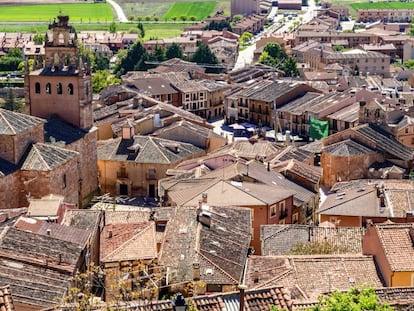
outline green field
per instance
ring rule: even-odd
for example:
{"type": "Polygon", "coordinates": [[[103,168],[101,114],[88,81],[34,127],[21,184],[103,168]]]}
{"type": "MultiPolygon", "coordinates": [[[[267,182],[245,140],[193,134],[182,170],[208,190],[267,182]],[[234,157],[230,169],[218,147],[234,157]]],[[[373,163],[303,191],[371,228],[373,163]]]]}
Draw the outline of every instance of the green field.
{"type": "Polygon", "coordinates": [[[163,17],[164,20],[170,20],[174,18],[180,19],[181,16],[185,16],[189,18],[193,16],[197,20],[203,20],[213,12],[218,3],[216,2],[175,2],[174,4],[163,17]]]}
{"type": "MultiPolygon", "coordinates": [[[[148,40],[151,38],[159,38],[157,39],[176,37],[180,35],[184,28],[188,24],[178,23],[148,23],[143,22],[145,30],[145,36],[144,40],[148,40]]],[[[12,32],[35,33],[44,33],[47,31],[48,27],[47,23],[37,24],[0,24],[0,32],[12,32]]],[[[92,23],[90,24],[86,23],[81,24],[76,24],[75,28],[77,32],[82,31],[89,31],[98,30],[109,31],[109,23],[102,23],[98,24],[92,23]]],[[[136,23],[121,23],[117,25],[117,31],[122,32],[128,32],[132,28],[136,28],[136,23]]]]}
{"type": "Polygon", "coordinates": [[[414,9],[414,2],[373,2],[371,3],[363,2],[361,3],[350,3],[350,5],[354,10],[363,9],[414,9]]]}
{"type": "Polygon", "coordinates": [[[1,8],[2,14],[0,14],[0,22],[12,22],[43,21],[47,22],[60,14],[69,15],[72,22],[95,22],[99,21],[103,22],[112,21],[114,18],[111,6],[105,3],[94,4],[92,3],[81,3],[77,4],[59,4],[37,5],[2,6],[1,8]]]}

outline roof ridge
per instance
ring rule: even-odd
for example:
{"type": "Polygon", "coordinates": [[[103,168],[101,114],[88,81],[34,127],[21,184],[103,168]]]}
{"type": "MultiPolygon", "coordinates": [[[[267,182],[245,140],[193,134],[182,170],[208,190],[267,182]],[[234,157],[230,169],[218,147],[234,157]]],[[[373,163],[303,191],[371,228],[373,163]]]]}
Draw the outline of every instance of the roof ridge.
{"type": "Polygon", "coordinates": [[[102,257],[102,261],[109,259],[111,257],[112,257],[118,253],[135,240],[142,234],[149,230],[149,228],[153,226],[155,224],[148,222],[147,226],[145,227],[137,233],[127,240],[117,248],[103,258],[102,257]]]}
{"type": "Polygon", "coordinates": [[[231,280],[238,283],[240,281],[233,278],[235,277],[233,277],[228,273],[209,259],[199,251],[197,250],[195,250],[198,255],[215,267],[227,277],[231,280]]]}
{"type": "Polygon", "coordinates": [[[41,146],[41,143],[37,143],[32,145],[32,148],[34,148],[34,151],[33,152],[37,154],[38,157],[40,157],[40,161],[44,163],[44,164],[48,170],[51,170],[51,168],[47,163],[43,157],[41,152],[38,147],[39,146],[41,146]]]}
{"type": "MultiPolygon", "coordinates": [[[[156,144],[154,138],[150,136],[149,135],[149,139],[154,146],[155,146],[157,150],[158,149],[161,154],[167,161],[169,163],[171,162],[165,154],[163,150],[157,145],[159,144],[156,144]]],[[[179,143],[177,142],[173,141],[176,143],[179,143]]],[[[160,140],[159,138],[158,140],[160,140]]],[[[148,141],[147,143],[149,143],[148,141]]],[[[161,144],[161,141],[160,142],[161,144]]]]}
{"type": "Polygon", "coordinates": [[[14,128],[10,123],[4,114],[6,111],[4,110],[2,111],[0,111],[0,115],[1,113],[2,118],[12,131],[14,135],[15,133],[16,135],[16,132],[14,128]]]}

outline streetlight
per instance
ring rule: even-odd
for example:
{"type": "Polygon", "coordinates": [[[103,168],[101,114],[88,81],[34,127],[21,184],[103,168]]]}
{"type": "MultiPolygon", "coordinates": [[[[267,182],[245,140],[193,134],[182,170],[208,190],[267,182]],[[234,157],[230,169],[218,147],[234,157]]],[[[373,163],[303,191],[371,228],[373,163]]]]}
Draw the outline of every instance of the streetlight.
{"type": "Polygon", "coordinates": [[[182,294],[180,292],[178,293],[177,293],[175,297],[172,301],[173,310],[176,311],[186,311],[188,306],[187,303],[184,298],[182,294]]]}

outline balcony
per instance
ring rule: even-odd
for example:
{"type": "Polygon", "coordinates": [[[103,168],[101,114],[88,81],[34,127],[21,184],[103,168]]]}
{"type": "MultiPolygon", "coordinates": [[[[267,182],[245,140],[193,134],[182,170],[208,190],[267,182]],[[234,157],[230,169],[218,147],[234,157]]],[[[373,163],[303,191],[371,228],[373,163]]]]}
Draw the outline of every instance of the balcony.
{"type": "Polygon", "coordinates": [[[117,178],[120,179],[127,179],[128,177],[128,173],[124,171],[119,171],[121,172],[117,172],[117,178]]]}
{"type": "Polygon", "coordinates": [[[288,214],[286,210],[282,210],[280,214],[280,218],[279,216],[280,219],[284,219],[288,217],[288,214]]]}

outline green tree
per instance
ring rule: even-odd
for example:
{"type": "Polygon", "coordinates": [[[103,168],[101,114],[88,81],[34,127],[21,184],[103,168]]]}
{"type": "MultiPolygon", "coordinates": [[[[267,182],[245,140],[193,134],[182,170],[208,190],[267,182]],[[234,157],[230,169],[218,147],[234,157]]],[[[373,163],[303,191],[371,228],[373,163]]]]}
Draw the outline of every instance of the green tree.
{"type": "Polygon", "coordinates": [[[156,45],[153,52],[150,57],[151,60],[161,62],[166,60],[166,58],[165,49],[161,46],[156,45]]]}
{"type": "Polygon", "coordinates": [[[107,57],[96,55],[94,63],[92,68],[93,68],[94,71],[103,70],[109,69],[110,60],[107,57]]]}
{"type": "Polygon", "coordinates": [[[265,65],[270,66],[272,67],[276,65],[275,60],[274,58],[270,56],[268,52],[264,51],[263,51],[259,57],[258,62],[265,65]]]}
{"type": "MultiPolygon", "coordinates": [[[[204,44],[200,44],[197,48],[196,52],[193,55],[190,59],[191,62],[199,63],[200,64],[218,64],[218,62],[217,57],[213,54],[208,46],[204,44]]],[[[215,68],[206,68],[206,72],[215,73],[219,72],[220,71],[215,68]]]]}
{"type": "Polygon", "coordinates": [[[19,112],[23,110],[23,106],[17,100],[13,88],[9,87],[8,86],[7,95],[5,99],[4,108],[11,111],[15,111],[19,112]]]}
{"type": "Polygon", "coordinates": [[[112,33],[116,33],[117,29],[117,26],[115,22],[112,22],[109,27],[109,32],[112,33]]]}
{"type": "Polygon", "coordinates": [[[36,34],[33,38],[34,43],[37,44],[41,44],[43,43],[45,38],[44,35],[40,34],[36,34]]]}
{"type": "Polygon", "coordinates": [[[297,67],[297,64],[294,58],[292,57],[287,57],[287,59],[283,62],[282,69],[287,77],[296,77],[300,75],[300,73],[297,67]]]}
{"type": "Polygon", "coordinates": [[[116,84],[121,82],[121,80],[107,70],[99,70],[95,72],[94,72],[92,76],[92,80],[93,90],[94,93],[98,93],[103,89],[110,85],[116,84]]]}
{"type": "Polygon", "coordinates": [[[405,68],[413,70],[414,68],[414,59],[409,59],[411,60],[408,60],[404,62],[403,63],[403,67],[405,67],[405,68]]]}
{"type": "Polygon", "coordinates": [[[140,38],[144,38],[145,36],[145,30],[143,25],[140,21],[137,25],[138,28],[140,32],[139,35],[140,33],[140,38]]]}
{"type": "Polygon", "coordinates": [[[269,43],[267,44],[266,44],[263,50],[263,51],[267,52],[270,56],[277,60],[287,59],[287,55],[283,48],[277,43],[269,43]]]}
{"type": "Polygon", "coordinates": [[[253,35],[249,32],[245,32],[240,36],[239,41],[242,45],[244,45],[250,41],[253,37],[253,35]]]}
{"type": "Polygon", "coordinates": [[[13,71],[17,70],[22,59],[21,57],[10,57],[6,55],[0,58],[0,71],[13,71]]]}
{"type": "Polygon", "coordinates": [[[180,19],[184,22],[187,20],[187,16],[183,15],[179,17],[181,18],[180,19]]]}
{"type": "Polygon", "coordinates": [[[242,20],[243,18],[243,16],[238,14],[236,15],[234,15],[232,21],[233,25],[234,24],[242,20]]]}
{"type": "Polygon", "coordinates": [[[145,70],[149,67],[144,62],[149,60],[148,54],[144,47],[142,46],[141,42],[137,41],[130,47],[125,56],[117,54],[121,59],[115,67],[114,72],[118,77],[130,71],[135,70],[145,70]]]}
{"type": "Polygon", "coordinates": [[[379,302],[378,298],[373,289],[365,288],[353,288],[345,292],[333,292],[327,296],[323,296],[319,298],[319,303],[311,310],[316,311],[361,311],[365,310],[388,311],[392,311],[395,309],[388,304],[379,302]]]}
{"type": "Polygon", "coordinates": [[[344,46],[340,45],[335,45],[331,48],[335,51],[340,52],[344,50],[344,46]]]}
{"type": "Polygon", "coordinates": [[[166,49],[166,57],[167,59],[178,58],[183,59],[183,54],[181,49],[179,45],[174,42],[166,49]]]}

